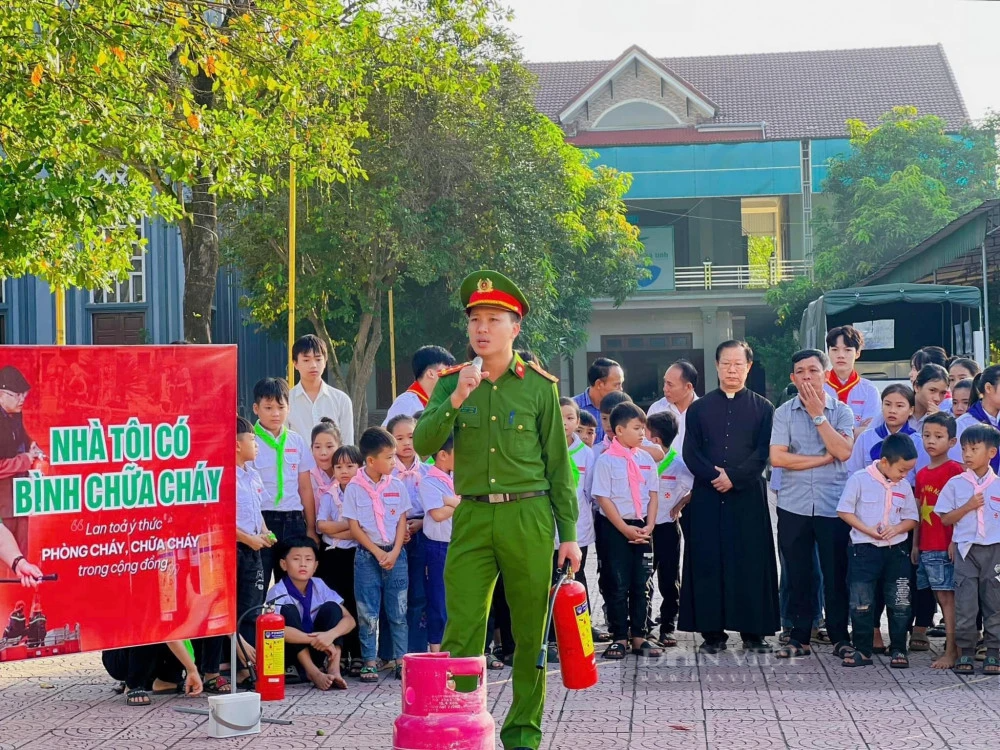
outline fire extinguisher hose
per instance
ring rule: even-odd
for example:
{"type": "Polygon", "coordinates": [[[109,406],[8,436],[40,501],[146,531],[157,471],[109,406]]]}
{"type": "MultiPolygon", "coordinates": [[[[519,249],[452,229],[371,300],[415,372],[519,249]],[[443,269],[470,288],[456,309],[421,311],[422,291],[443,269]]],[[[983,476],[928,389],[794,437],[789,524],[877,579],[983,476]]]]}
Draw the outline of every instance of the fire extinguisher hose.
{"type": "Polygon", "coordinates": [[[571,563],[567,560],[564,567],[560,571],[560,576],[551,591],[548,604],[546,617],[541,646],[538,658],[536,662],[536,668],[543,671],[546,667],[547,657],[547,643],[546,641],[553,615],[556,597],[560,587],[571,574],[571,563]]]}

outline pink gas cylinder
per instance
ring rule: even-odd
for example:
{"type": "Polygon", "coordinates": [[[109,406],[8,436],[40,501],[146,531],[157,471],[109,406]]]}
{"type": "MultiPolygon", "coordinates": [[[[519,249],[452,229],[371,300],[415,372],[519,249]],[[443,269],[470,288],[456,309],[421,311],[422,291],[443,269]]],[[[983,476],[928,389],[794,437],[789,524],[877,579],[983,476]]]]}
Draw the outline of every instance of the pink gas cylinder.
{"type": "Polygon", "coordinates": [[[402,694],[402,714],[394,721],[393,750],[496,750],[495,723],[487,708],[486,662],[484,657],[452,658],[448,652],[405,655],[403,659],[402,694]],[[472,692],[456,692],[454,679],[459,677],[478,678],[478,687],[472,692]]]}

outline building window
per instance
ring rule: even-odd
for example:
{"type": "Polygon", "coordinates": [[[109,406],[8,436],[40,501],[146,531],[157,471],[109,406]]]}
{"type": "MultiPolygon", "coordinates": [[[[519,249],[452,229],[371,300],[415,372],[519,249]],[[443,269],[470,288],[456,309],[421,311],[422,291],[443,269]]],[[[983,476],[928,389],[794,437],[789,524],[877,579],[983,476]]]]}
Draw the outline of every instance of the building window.
{"type": "Polygon", "coordinates": [[[141,312],[116,312],[114,313],[94,313],[92,317],[92,341],[94,345],[136,345],[148,343],[148,333],[145,328],[145,314],[141,312]]]}
{"type": "Polygon", "coordinates": [[[144,222],[140,219],[134,223],[136,235],[136,240],[133,244],[133,254],[131,260],[131,268],[124,280],[114,279],[110,281],[108,289],[91,290],[91,302],[95,304],[139,304],[145,302],[146,281],[145,276],[145,228],[144,222]]]}

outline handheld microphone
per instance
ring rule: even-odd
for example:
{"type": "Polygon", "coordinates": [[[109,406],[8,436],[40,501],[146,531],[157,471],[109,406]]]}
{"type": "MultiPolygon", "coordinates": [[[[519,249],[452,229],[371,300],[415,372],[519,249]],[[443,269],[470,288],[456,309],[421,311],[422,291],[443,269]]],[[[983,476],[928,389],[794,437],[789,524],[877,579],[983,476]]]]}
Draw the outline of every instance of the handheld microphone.
{"type": "Polygon", "coordinates": [[[481,371],[483,364],[483,360],[481,356],[476,356],[471,363],[476,369],[481,371]]]}

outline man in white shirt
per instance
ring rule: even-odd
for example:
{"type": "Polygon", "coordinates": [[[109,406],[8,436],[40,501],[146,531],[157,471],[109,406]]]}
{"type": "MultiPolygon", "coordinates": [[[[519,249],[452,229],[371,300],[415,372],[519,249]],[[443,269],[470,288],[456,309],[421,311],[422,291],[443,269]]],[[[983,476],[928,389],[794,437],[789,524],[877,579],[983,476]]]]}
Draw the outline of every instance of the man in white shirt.
{"type": "Polygon", "coordinates": [[[317,336],[309,334],[300,338],[294,343],[292,351],[294,365],[300,376],[300,382],[290,390],[290,406],[287,421],[288,428],[309,440],[314,426],[324,417],[328,417],[335,422],[340,432],[342,445],[354,445],[354,419],[352,402],[348,395],[324,382],[323,375],[326,369],[328,354],[325,343],[317,336]]]}
{"type": "Polygon", "coordinates": [[[414,377],[414,383],[393,401],[382,424],[384,428],[392,418],[399,415],[414,416],[426,407],[437,383],[439,370],[453,366],[456,362],[454,356],[443,347],[428,345],[417,350],[412,359],[412,366],[414,377]]]}
{"type": "Polygon", "coordinates": [[[678,432],[670,447],[680,452],[682,448],[686,429],[685,418],[687,409],[697,398],[695,391],[698,383],[699,373],[693,364],[685,359],[679,359],[667,368],[663,381],[663,389],[664,397],[652,404],[648,409],[647,417],[663,411],[670,411],[677,418],[678,432]]]}

